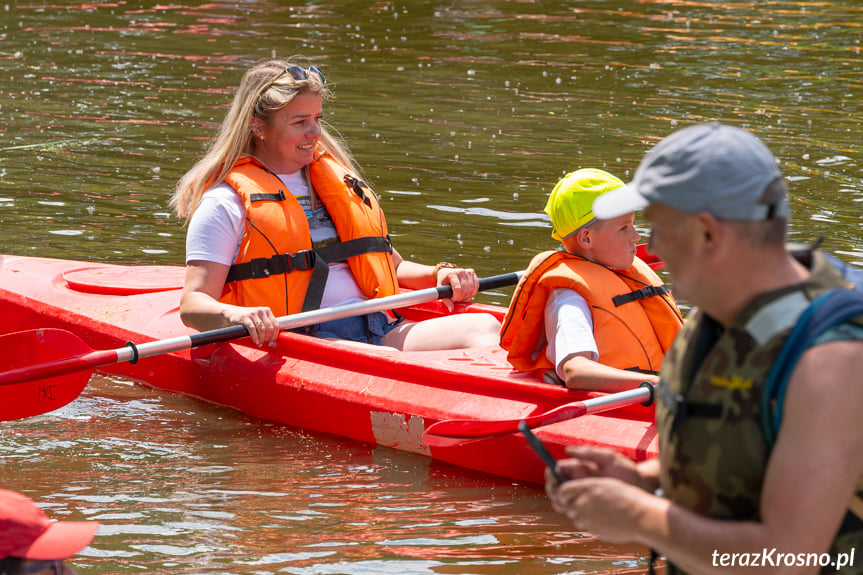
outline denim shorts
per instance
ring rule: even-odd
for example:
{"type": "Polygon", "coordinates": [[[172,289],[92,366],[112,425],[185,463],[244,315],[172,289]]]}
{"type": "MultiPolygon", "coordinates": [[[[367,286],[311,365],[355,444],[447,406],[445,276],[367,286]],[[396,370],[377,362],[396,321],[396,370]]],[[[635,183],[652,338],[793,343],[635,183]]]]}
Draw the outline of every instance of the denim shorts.
{"type": "Polygon", "coordinates": [[[397,326],[398,322],[390,323],[388,315],[383,312],[376,312],[372,314],[345,318],[319,324],[317,331],[310,334],[316,337],[323,338],[337,338],[377,345],[381,345],[384,336],[397,326]]]}

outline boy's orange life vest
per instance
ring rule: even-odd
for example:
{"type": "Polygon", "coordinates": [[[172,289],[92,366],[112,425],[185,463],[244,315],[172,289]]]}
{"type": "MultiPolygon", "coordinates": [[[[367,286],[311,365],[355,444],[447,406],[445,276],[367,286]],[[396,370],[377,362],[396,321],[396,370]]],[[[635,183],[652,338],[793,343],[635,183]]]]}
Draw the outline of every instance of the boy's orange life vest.
{"type": "Polygon", "coordinates": [[[545,305],[552,290],[562,288],[574,289],[586,299],[591,308],[595,337],[599,354],[598,362],[615,368],[659,371],[664,355],[682,325],[682,317],[672,297],[658,276],[637,256],[630,268],[624,271],[611,269],[566,252],[550,251],[539,254],[532,260],[527,272],[517,287],[501,330],[501,346],[508,351],[508,360],[517,370],[524,371],[556,369],[546,357],[547,343],[544,322],[545,305]]]}
{"type": "Polygon", "coordinates": [[[329,154],[319,150],[317,157],[308,167],[312,187],[332,218],[340,241],[313,251],[307,218],[301,206],[279,178],[253,157],[242,157],[224,179],[242,197],[246,210],[245,231],[235,264],[230,269],[221,301],[242,306],[269,306],[276,317],[319,308],[328,270],[328,262],[347,261],[360,289],[369,298],[385,297],[399,292],[386,223],[375,193],[329,154]]]}

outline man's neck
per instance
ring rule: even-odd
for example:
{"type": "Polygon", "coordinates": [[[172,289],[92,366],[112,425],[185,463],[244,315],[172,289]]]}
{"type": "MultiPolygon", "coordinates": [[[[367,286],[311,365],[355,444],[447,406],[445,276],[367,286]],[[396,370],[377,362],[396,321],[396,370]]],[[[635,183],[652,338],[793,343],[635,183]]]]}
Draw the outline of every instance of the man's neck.
{"type": "Polygon", "coordinates": [[[754,251],[740,258],[716,275],[716,289],[712,291],[711,301],[700,307],[727,329],[755,298],[763,294],[805,281],[811,273],[783,248],[781,252],[777,250],[754,251]]]}

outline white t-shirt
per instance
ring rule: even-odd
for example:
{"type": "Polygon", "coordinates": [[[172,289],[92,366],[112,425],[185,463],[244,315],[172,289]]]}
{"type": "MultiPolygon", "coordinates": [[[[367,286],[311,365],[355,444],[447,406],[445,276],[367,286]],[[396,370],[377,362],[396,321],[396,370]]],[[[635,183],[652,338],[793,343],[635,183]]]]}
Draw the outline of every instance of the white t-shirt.
{"type": "Polygon", "coordinates": [[[592,315],[588,302],[576,291],[568,288],[560,288],[552,291],[546,303],[544,313],[546,338],[548,342],[546,353],[547,358],[552,362],[559,377],[563,380],[562,365],[565,359],[575,353],[590,352],[590,360],[597,361],[599,356],[596,341],[593,334],[593,326],[592,315]]]}
{"type": "MultiPolygon", "coordinates": [[[[229,266],[235,263],[245,230],[245,207],[242,200],[229,184],[223,182],[205,192],[190,221],[186,241],[186,263],[197,260],[213,262],[229,266]]],[[[318,247],[334,242],[338,237],[332,220],[323,206],[312,212],[308,186],[302,171],[278,176],[302,206],[309,222],[313,246],[318,247]]],[[[361,291],[346,262],[338,262],[329,264],[329,274],[320,307],[326,307],[357,302],[367,299],[361,291]]]]}

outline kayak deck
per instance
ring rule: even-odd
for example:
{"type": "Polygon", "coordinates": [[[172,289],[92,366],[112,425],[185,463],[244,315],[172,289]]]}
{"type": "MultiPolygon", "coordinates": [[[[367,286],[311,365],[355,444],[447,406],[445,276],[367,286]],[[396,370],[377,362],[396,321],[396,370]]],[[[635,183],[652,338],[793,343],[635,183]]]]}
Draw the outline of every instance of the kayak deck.
{"type": "MultiPolygon", "coordinates": [[[[105,366],[99,370],[129,377],[154,388],[176,392],[268,420],[417,453],[476,470],[535,483],[543,481],[543,465],[519,434],[443,447],[429,447],[421,438],[425,428],[444,419],[515,419],[541,413],[567,403],[601,395],[538,382],[532,375],[515,373],[506,361],[506,352],[497,347],[425,352],[403,352],[351,342],[326,340],[283,331],[275,348],[256,348],[248,338],[145,358],[136,364],[124,363],[105,366]]],[[[178,308],[184,268],[176,266],[124,266],[42,258],[0,256],[0,334],[40,328],[60,328],[74,333],[94,349],[107,349],[195,333],[180,322],[178,308]]],[[[549,425],[535,431],[557,458],[563,455],[563,446],[581,444],[609,446],[638,461],[656,454],[657,446],[652,407],[635,406],[549,425]]],[[[398,310],[409,320],[417,321],[449,313],[439,301],[398,310]]],[[[505,308],[473,303],[456,305],[456,313],[491,313],[502,319],[505,308]]]]}

